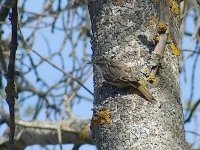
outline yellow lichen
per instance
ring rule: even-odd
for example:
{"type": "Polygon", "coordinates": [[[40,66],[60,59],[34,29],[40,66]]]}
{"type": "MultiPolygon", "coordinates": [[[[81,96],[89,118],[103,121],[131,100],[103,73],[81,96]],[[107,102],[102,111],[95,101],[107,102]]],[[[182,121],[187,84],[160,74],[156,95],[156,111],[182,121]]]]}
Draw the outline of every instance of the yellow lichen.
{"type": "Polygon", "coordinates": [[[157,20],[156,16],[151,16],[150,15],[149,20],[150,25],[154,25],[157,24],[157,20]]]}
{"type": "Polygon", "coordinates": [[[169,7],[172,12],[176,15],[178,15],[180,12],[180,8],[178,4],[175,0],[169,0],[169,7]]]}
{"type": "Polygon", "coordinates": [[[152,73],[153,74],[149,74],[151,75],[145,79],[152,84],[156,85],[159,81],[159,80],[156,76],[156,75],[152,73]]]}
{"type": "Polygon", "coordinates": [[[93,116],[92,119],[91,124],[95,126],[100,125],[104,125],[112,123],[111,122],[111,111],[109,109],[105,108],[101,110],[96,112],[93,116]]]}
{"type": "Polygon", "coordinates": [[[178,58],[179,57],[181,52],[180,48],[179,48],[173,43],[172,43],[169,45],[173,55],[174,55],[178,58]]]}
{"type": "Polygon", "coordinates": [[[167,44],[171,44],[173,42],[172,35],[169,33],[167,33],[167,44]]]}
{"type": "Polygon", "coordinates": [[[166,31],[168,26],[166,22],[160,21],[158,25],[158,32],[165,32],[166,31]]]}
{"type": "Polygon", "coordinates": [[[81,140],[86,141],[87,139],[87,126],[86,126],[82,128],[80,134],[80,136],[81,140]]]}
{"type": "Polygon", "coordinates": [[[149,75],[150,71],[148,67],[145,65],[141,70],[141,72],[145,74],[145,75],[149,75]]]}
{"type": "Polygon", "coordinates": [[[160,38],[159,34],[157,33],[156,33],[153,38],[153,39],[155,42],[159,42],[160,38]]]}
{"type": "Polygon", "coordinates": [[[167,40],[172,40],[172,35],[169,33],[167,33],[167,40]]]}
{"type": "Polygon", "coordinates": [[[99,123],[99,117],[97,115],[93,115],[91,122],[91,125],[94,126],[98,125],[99,123]]]}

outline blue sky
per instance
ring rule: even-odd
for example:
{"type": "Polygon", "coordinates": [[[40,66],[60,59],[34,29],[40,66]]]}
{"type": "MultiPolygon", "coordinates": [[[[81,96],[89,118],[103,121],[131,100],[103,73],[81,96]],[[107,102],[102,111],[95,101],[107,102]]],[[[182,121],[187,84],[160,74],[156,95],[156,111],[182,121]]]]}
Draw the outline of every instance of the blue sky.
{"type": "MultiPolygon", "coordinates": [[[[182,93],[181,98],[182,96],[182,101],[184,107],[186,103],[189,99],[192,91],[191,90],[191,85],[193,68],[195,61],[195,57],[197,56],[192,56],[194,57],[191,57],[184,62],[186,71],[180,75],[180,84],[182,93]]],[[[186,135],[186,139],[191,143],[195,143],[194,147],[199,146],[200,146],[200,136],[193,134],[187,131],[194,131],[198,134],[200,135],[200,130],[199,125],[200,127],[199,107],[198,107],[196,112],[191,120],[191,122],[186,124],[185,125],[186,135]]],[[[200,72],[200,63],[199,58],[196,63],[196,67],[194,75],[194,87],[193,92],[194,94],[192,98],[193,102],[195,102],[200,98],[200,94],[199,90],[200,86],[200,80],[199,76],[200,72]]],[[[194,49],[194,46],[196,41],[192,40],[190,37],[184,36],[182,44],[183,49],[194,49]]],[[[193,13],[192,11],[189,15],[189,16],[186,21],[186,31],[192,33],[194,32],[195,25],[194,24],[193,17],[193,13]]],[[[187,56],[191,54],[190,52],[183,52],[184,56],[187,56]]]]}

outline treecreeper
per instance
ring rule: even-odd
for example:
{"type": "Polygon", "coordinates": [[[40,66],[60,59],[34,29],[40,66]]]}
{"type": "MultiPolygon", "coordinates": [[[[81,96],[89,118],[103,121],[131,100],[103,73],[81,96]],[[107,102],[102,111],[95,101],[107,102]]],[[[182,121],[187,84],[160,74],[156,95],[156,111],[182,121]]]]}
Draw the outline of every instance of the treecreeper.
{"type": "Polygon", "coordinates": [[[113,85],[117,87],[122,88],[130,87],[132,91],[136,90],[140,93],[138,95],[142,96],[143,97],[148,101],[150,102],[154,102],[155,100],[155,99],[150,92],[145,86],[140,83],[140,80],[135,77],[134,76],[134,72],[130,66],[126,65],[126,63],[117,61],[118,60],[110,59],[94,59],[92,62],[97,68],[101,74],[104,81],[105,82],[111,85],[113,85]]]}

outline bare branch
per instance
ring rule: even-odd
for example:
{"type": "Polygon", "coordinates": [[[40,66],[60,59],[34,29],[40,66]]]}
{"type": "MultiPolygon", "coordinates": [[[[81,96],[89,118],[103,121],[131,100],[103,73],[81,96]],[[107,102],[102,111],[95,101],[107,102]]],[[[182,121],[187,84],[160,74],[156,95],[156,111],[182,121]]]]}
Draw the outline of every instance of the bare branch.
{"type": "MultiPolygon", "coordinates": [[[[58,131],[58,124],[60,127],[60,133],[62,141],[62,145],[63,144],[75,143],[79,145],[86,144],[94,144],[92,140],[90,128],[89,129],[90,124],[90,120],[86,120],[78,118],[72,118],[65,121],[59,121],[52,123],[53,122],[43,121],[33,121],[25,122],[27,121],[16,120],[15,146],[14,149],[17,150],[21,150],[28,146],[30,146],[36,144],[44,145],[49,144],[59,144],[58,131]]],[[[3,136],[0,140],[0,149],[3,150],[7,150],[8,139],[7,134],[8,133],[5,133],[10,131],[6,131],[3,136]]]]}
{"type": "Polygon", "coordinates": [[[185,119],[184,123],[186,123],[190,122],[191,119],[193,115],[200,103],[200,98],[194,105],[191,110],[187,119],[185,119]]]}
{"type": "Polygon", "coordinates": [[[12,7],[12,12],[9,19],[10,19],[12,27],[12,35],[10,45],[10,54],[9,58],[8,71],[6,75],[7,83],[7,85],[5,89],[7,95],[6,100],[9,106],[10,117],[10,121],[9,125],[10,127],[9,144],[9,150],[13,150],[14,144],[15,125],[15,112],[14,108],[15,102],[15,98],[17,98],[17,95],[15,87],[15,62],[17,46],[18,46],[17,32],[18,26],[17,28],[18,22],[18,13],[17,8],[18,0],[14,0],[14,5],[12,7]]]}
{"type": "Polygon", "coordinates": [[[53,67],[60,71],[61,72],[65,75],[71,78],[79,84],[88,92],[92,95],[94,95],[93,92],[92,92],[84,85],[83,84],[81,81],[74,77],[72,77],[74,76],[70,74],[66,72],[65,72],[60,68],[56,65],[51,62],[47,59],[39,54],[39,53],[32,49],[24,39],[22,35],[22,32],[20,31],[22,37],[24,42],[25,43],[27,48],[28,48],[35,54],[43,60],[49,64],[53,67]]]}

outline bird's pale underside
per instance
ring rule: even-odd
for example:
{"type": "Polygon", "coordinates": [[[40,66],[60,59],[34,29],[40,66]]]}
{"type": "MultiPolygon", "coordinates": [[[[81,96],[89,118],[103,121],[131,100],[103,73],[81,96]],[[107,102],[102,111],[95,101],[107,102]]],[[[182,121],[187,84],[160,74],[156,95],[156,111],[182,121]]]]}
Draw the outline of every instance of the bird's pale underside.
{"type": "Polygon", "coordinates": [[[147,88],[140,84],[138,79],[135,76],[134,78],[134,73],[133,69],[129,66],[128,67],[125,63],[110,59],[97,59],[93,61],[93,64],[97,67],[106,83],[116,86],[120,88],[126,87],[130,87],[134,89],[139,91],[140,95],[142,95],[146,100],[152,102],[156,100],[154,98],[147,88]]]}

